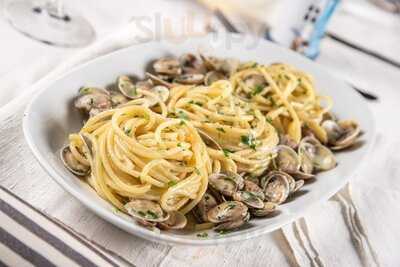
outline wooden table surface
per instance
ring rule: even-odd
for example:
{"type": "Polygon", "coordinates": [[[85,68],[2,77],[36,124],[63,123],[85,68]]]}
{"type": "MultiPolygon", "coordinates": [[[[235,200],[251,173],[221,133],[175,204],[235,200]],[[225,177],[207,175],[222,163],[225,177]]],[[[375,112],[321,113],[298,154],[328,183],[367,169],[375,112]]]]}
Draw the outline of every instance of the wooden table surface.
{"type": "MultiPolygon", "coordinates": [[[[351,184],[330,200],[309,210],[303,219],[274,232],[256,239],[223,246],[198,248],[169,246],[144,241],[122,231],[97,217],[59,187],[40,167],[32,156],[24,143],[18,110],[9,105],[0,110],[0,183],[33,205],[69,225],[79,232],[107,248],[116,252],[138,266],[330,266],[400,266],[400,256],[398,252],[400,246],[400,204],[400,155],[397,151],[400,146],[400,125],[398,117],[400,110],[400,69],[389,61],[400,62],[400,16],[384,13],[365,1],[359,0],[344,1],[329,26],[328,33],[362,48],[356,49],[331,37],[324,38],[321,47],[321,54],[316,61],[355,86],[370,91],[379,96],[379,102],[368,102],[375,118],[378,134],[374,150],[370,158],[370,167],[358,172],[351,184]],[[369,50],[368,55],[360,50],[369,50]]],[[[6,90],[13,90],[14,95],[23,94],[24,88],[36,81],[61,61],[73,55],[78,50],[49,47],[32,41],[14,32],[4,21],[0,21],[0,31],[10,38],[2,39],[2,45],[7,49],[0,49],[0,96],[8,95],[6,90]],[[49,58],[44,67],[41,62],[40,53],[46,53],[49,58]],[[21,79],[15,79],[15,73],[21,73],[21,79]]],[[[97,27],[100,36],[106,35],[129,20],[135,6],[128,0],[118,2],[110,11],[110,2],[90,0],[82,4],[82,8],[97,27]],[[93,5],[97,10],[90,10],[93,5]]],[[[158,1],[170,5],[179,5],[180,10],[191,9],[202,10],[192,3],[183,9],[184,1],[178,0],[158,1]]]]}

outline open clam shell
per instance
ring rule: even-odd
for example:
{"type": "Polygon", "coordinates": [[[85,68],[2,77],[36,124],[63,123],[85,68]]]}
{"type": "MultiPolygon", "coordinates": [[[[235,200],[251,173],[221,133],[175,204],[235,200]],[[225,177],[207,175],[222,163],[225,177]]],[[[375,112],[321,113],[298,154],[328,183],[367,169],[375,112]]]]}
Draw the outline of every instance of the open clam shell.
{"type": "Polygon", "coordinates": [[[327,120],[322,123],[322,126],[326,132],[328,137],[328,143],[332,150],[340,150],[346,148],[350,146],[355,142],[357,138],[360,133],[360,128],[357,122],[350,120],[341,121],[337,122],[332,120],[327,120]]]}
{"type": "Polygon", "coordinates": [[[235,173],[231,172],[222,172],[220,173],[215,173],[210,175],[209,178],[209,185],[217,191],[226,196],[231,196],[237,191],[242,189],[244,185],[244,179],[239,175],[235,173]]]}
{"type": "Polygon", "coordinates": [[[159,222],[158,225],[161,229],[169,230],[170,229],[182,229],[186,226],[187,222],[187,219],[185,215],[180,212],[176,211],[171,211],[170,213],[169,211],[169,215],[168,219],[162,222],[159,222]]]}
{"type": "Polygon", "coordinates": [[[213,148],[219,150],[223,150],[222,146],[213,138],[205,132],[203,130],[197,129],[197,131],[204,142],[204,143],[213,148]]]}
{"type": "Polygon", "coordinates": [[[264,190],[265,198],[268,202],[273,202],[279,204],[283,203],[287,198],[290,192],[290,185],[288,179],[288,174],[280,171],[272,171],[261,178],[261,186],[264,190]]]}
{"type": "Polygon", "coordinates": [[[238,191],[234,193],[233,194],[232,198],[237,201],[239,201],[245,204],[249,207],[254,208],[261,208],[264,206],[263,201],[263,200],[251,192],[245,191],[238,191]]]}
{"type": "Polygon", "coordinates": [[[219,231],[230,230],[236,229],[240,227],[250,220],[250,214],[248,211],[245,216],[242,218],[231,221],[229,221],[222,223],[219,224],[215,227],[214,228],[215,231],[219,231]]]}
{"type": "Polygon", "coordinates": [[[246,205],[238,201],[228,201],[220,204],[210,210],[207,215],[208,215],[208,220],[211,222],[215,223],[219,223],[231,221],[234,221],[242,219],[247,216],[248,210],[248,209],[246,205]]]}
{"type": "Polygon", "coordinates": [[[168,88],[172,88],[174,85],[172,83],[168,82],[167,81],[163,79],[158,76],[152,74],[148,72],[146,72],[146,76],[155,84],[158,85],[162,85],[168,88]]]}
{"type": "Polygon", "coordinates": [[[244,181],[244,186],[243,190],[246,191],[250,192],[262,200],[265,198],[264,193],[261,187],[256,183],[250,180],[246,179],[244,181]]]}
{"type": "Polygon", "coordinates": [[[218,202],[214,195],[207,191],[203,196],[202,198],[193,210],[193,213],[198,221],[201,222],[208,222],[208,219],[207,215],[208,211],[218,205],[218,202]]]}
{"type": "Polygon", "coordinates": [[[172,76],[180,75],[182,72],[180,61],[176,58],[166,57],[165,58],[161,58],[156,61],[153,63],[153,67],[156,73],[161,74],[172,76]]]}
{"type": "Polygon", "coordinates": [[[136,99],[141,97],[141,96],[137,91],[137,85],[135,85],[129,77],[124,75],[122,75],[117,78],[117,87],[120,92],[126,97],[130,99],[136,99]]]}
{"type": "Polygon", "coordinates": [[[69,146],[66,146],[60,150],[60,158],[63,164],[69,171],[78,176],[85,176],[89,174],[90,172],[90,167],[82,164],[76,159],[75,158],[71,151],[69,146]]]}
{"type": "Polygon", "coordinates": [[[181,84],[191,85],[195,85],[202,84],[204,81],[205,76],[203,74],[199,73],[187,73],[189,74],[184,74],[177,76],[174,80],[174,82],[181,84]]]}
{"type": "Polygon", "coordinates": [[[295,173],[299,170],[300,166],[300,162],[299,158],[297,154],[291,147],[282,145],[280,145],[276,147],[277,155],[274,159],[277,169],[287,173],[295,173]]]}
{"type": "Polygon", "coordinates": [[[313,167],[317,170],[324,171],[329,170],[333,168],[337,165],[336,160],[332,152],[313,137],[307,137],[302,140],[299,145],[298,152],[302,157],[307,158],[312,162],[313,167]]]}
{"type": "Polygon", "coordinates": [[[220,72],[216,71],[210,71],[205,75],[204,80],[204,84],[208,86],[209,86],[213,83],[219,80],[225,80],[226,78],[224,74],[220,72]]]}
{"type": "Polygon", "coordinates": [[[264,204],[262,208],[258,209],[250,209],[250,213],[254,216],[259,217],[263,217],[268,215],[275,211],[278,206],[278,204],[273,202],[264,202],[264,204]]]}
{"type": "Polygon", "coordinates": [[[164,212],[159,204],[153,201],[144,199],[134,199],[124,205],[125,208],[128,213],[129,214],[136,219],[151,222],[163,222],[169,219],[170,214],[166,212],[164,212]]]}

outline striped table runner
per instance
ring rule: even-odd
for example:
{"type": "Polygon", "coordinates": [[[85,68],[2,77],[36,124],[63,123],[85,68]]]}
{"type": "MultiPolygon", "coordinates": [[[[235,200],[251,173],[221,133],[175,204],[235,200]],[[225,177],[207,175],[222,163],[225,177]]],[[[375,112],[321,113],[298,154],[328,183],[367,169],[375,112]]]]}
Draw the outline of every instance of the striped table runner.
{"type": "Polygon", "coordinates": [[[118,255],[103,248],[70,228],[59,221],[46,215],[3,187],[0,187],[0,267],[5,266],[38,266],[42,267],[49,266],[66,266],[70,267],[77,266],[134,266],[118,255]]]}

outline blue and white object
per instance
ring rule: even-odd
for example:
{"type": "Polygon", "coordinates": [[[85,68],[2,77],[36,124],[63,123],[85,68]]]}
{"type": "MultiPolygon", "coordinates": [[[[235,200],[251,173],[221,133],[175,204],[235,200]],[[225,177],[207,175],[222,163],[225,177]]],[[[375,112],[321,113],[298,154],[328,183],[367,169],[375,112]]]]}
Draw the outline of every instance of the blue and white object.
{"type": "Polygon", "coordinates": [[[308,57],[313,59],[317,57],[319,53],[319,43],[325,31],[328,22],[335,10],[340,0],[304,0],[300,1],[284,0],[278,6],[276,19],[267,35],[269,39],[277,43],[290,48],[303,54],[308,57]]]}

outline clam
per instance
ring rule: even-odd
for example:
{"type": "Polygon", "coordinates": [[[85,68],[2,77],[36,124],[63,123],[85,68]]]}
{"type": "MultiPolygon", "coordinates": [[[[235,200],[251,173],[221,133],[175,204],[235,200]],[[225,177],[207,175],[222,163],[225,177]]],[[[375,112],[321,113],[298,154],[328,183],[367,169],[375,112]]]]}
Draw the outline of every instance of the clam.
{"type": "Polygon", "coordinates": [[[108,95],[109,93],[108,91],[100,88],[92,87],[81,87],[78,92],[79,94],[79,95],[96,94],[103,94],[108,95]]]}
{"type": "MultiPolygon", "coordinates": [[[[160,101],[165,102],[168,100],[169,96],[169,89],[166,87],[162,85],[157,85],[150,89],[150,91],[156,94],[158,98],[158,100],[162,100],[160,101]]],[[[145,96],[146,99],[150,107],[156,105],[158,101],[153,97],[145,96]]]]}
{"type": "Polygon", "coordinates": [[[196,64],[198,60],[196,56],[190,53],[185,53],[187,54],[182,54],[179,58],[179,62],[182,67],[195,67],[196,64]]]}
{"type": "Polygon", "coordinates": [[[264,193],[262,189],[254,182],[247,179],[245,179],[244,182],[244,186],[243,190],[249,192],[250,192],[262,200],[264,200],[264,193]]]}
{"type": "Polygon", "coordinates": [[[162,222],[159,222],[157,225],[162,229],[168,230],[169,229],[181,229],[185,227],[187,223],[187,219],[185,215],[180,212],[176,211],[171,211],[170,213],[169,211],[169,215],[168,219],[162,222]]]}
{"type": "Polygon", "coordinates": [[[107,109],[93,108],[91,109],[90,109],[89,113],[89,117],[93,117],[99,114],[104,111],[109,110],[107,109]]]}
{"type": "Polygon", "coordinates": [[[268,85],[263,75],[259,74],[250,74],[245,77],[244,78],[244,82],[247,87],[252,88],[260,87],[263,88],[268,85]]]}
{"type": "Polygon", "coordinates": [[[200,54],[200,56],[203,61],[204,65],[208,70],[212,71],[214,70],[219,71],[225,74],[230,75],[235,72],[239,68],[240,62],[240,60],[227,58],[228,59],[220,59],[215,57],[207,56],[200,54]]]}
{"type": "Polygon", "coordinates": [[[293,149],[294,150],[296,150],[298,145],[289,135],[280,135],[279,142],[280,146],[281,145],[287,146],[293,149]]]}
{"type": "Polygon", "coordinates": [[[326,132],[328,136],[328,143],[332,150],[340,150],[346,148],[350,146],[355,142],[357,138],[360,133],[360,129],[359,125],[355,121],[349,120],[341,121],[337,122],[332,120],[325,120],[322,124],[322,126],[326,132]]]}
{"type": "Polygon", "coordinates": [[[337,165],[335,158],[332,152],[328,148],[324,146],[317,140],[313,137],[306,137],[300,142],[298,150],[299,155],[304,159],[308,158],[312,163],[313,167],[317,170],[324,171],[329,170],[333,168],[337,165]]]}
{"type": "Polygon", "coordinates": [[[204,80],[205,85],[209,86],[213,83],[219,80],[223,80],[226,79],[225,75],[220,72],[216,71],[210,71],[205,75],[204,80]]]}
{"type": "Polygon", "coordinates": [[[201,58],[203,62],[205,67],[209,70],[211,71],[214,70],[218,70],[220,68],[221,64],[221,59],[219,59],[215,57],[210,56],[206,56],[202,54],[200,54],[200,58],[201,58]]]}
{"type": "Polygon", "coordinates": [[[280,145],[279,144],[276,148],[277,154],[276,158],[274,158],[275,166],[276,164],[277,169],[287,173],[295,173],[299,170],[300,166],[300,162],[299,158],[297,154],[293,149],[288,146],[280,145]]]}
{"type": "Polygon", "coordinates": [[[157,202],[149,200],[143,199],[134,199],[124,205],[126,210],[131,216],[140,221],[143,221],[153,223],[166,222],[169,218],[170,214],[163,211],[161,207],[157,202]]]}
{"type": "Polygon", "coordinates": [[[201,222],[207,222],[208,220],[207,214],[209,210],[213,208],[218,205],[217,199],[211,193],[207,191],[203,196],[202,198],[193,210],[193,213],[198,221],[201,222]]]}
{"type": "Polygon", "coordinates": [[[250,220],[250,214],[248,211],[247,213],[243,218],[232,221],[228,221],[223,223],[218,224],[214,229],[216,231],[220,231],[231,230],[236,229],[240,227],[250,220]]]}
{"type": "Polygon", "coordinates": [[[268,175],[261,177],[261,186],[264,191],[266,201],[273,202],[279,204],[283,203],[287,198],[290,192],[290,187],[289,182],[287,176],[289,175],[280,171],[271,171],[268,175]]]}
{"type": "Polygon", "coordinates": [[[168,88],[172,88],[173,86],[173,84],[158,76],[161,76],[159,75],[157,76],[150,73],[146,72],[146,75],[152,82],[153,83],[157,85],[162,85],[168,88]]]}
{"type": "Polygon", "coordinates": [[[226,58],[228,59],[223,59],[219,68],[220,71],[228,75],[230,75],[236,72],[240,65],[240,61],[236,59],[232,58],[226,58]]]}
{"type": "Polygon", "coordinates": [[[232,198],[237,201],[239,201],[245,204],[249,207],[254,208],[261,208],[264,206],[263,201],[263,200],[253,193],[248,191],[238,191],[234,193],[233,192],[232,198]]]}
{"type": "Polygon", "coordinates": [[[260,217],[266,216],[270,214],[275,211],[278,205],[277,203],[271,202],[266,202],[262,203],[264,204],[262,208],[258,209],[250,209],[250,212],[253,216],[260,217]]]}
{"type": "Polygon", "coordinates": [[[153,67],[156,73],[161,74],[165,74],[171,76],[175,76],[180,75],[182,71],[179,60],[175,58],[162,58],[154,62],[153,67]]]}
{"type": "Polygon", "coordinates": [[[214,149],[220,150],[224,149],[219,145],[220,144],[213,139],[215,138],[213,138],[203,131],[199,129],[197,129],[198,132],[204,143],[213,148],[214,149]]]}
{"type": "Polygon", "coordinates": [[[94,152],[93,143],[91,139],[91,138],[90,134],[84,132],[79,134],[83,143],[83,153],[85,154],[86,158],[93,159],[94,152]]]}
{"type": "Polygon", "coordinates": [[[249,215],[247,206],[240,202],[236,201],[228,201],[220,204],[210,210],[207,215],[208,215],[208,221],[219,224],[215,228],[215,230],[230,230],[239,227],[249,220],[249,215]]]}
{"type": "Polygon", "coordinates": [[[204,80],[204,75],[199,73],[194,73],[192,74],[184,74],[180,75],[174,79],[175,82],[181,84],[193,85],[202,84],[204,80]]]}
{"type": "Polygon", "coordinates": [[[304,180],[300,179],[301,180],[297,180],[295,183],[295,187],[294,187],[292,191],[291,189],[291,193],[297,192],[302,186],[303,188],[304,182],[305,184],[304,180]]]}
{"type": "Polygon", "coordinates": [[[116,107],[123,104],[127,103],[129,101],[122,93],[115,91],[111,91],[110,94],[110,99],[113,107],[116,107]]]}
{"type": "Polygon", "coordinates": [[[135,99],[141,97],[141,96],[137,91],[137,85],[134,84],[128,76],[122,75],[118,77],[117,82],[117,86],[120,92],[126,97],[130,99],[135,99]]]}
{"type": "Polygon", "coordinates": [[[71,151],[69,146],[66,146],[60,150],[60,157],[62,161],[62,162],[67,169],[74,174],[80,176],[84,176],[88,175],[90,171],[90,167],[82,164],[74,157],[71,151]]]}
{"type": "Polygon", "coordinates": [[[91,109],[98,109],[103,110],[110,109],[112,106],[110,98],[111,97],[107,94],[96,93],[93,93],[89,94],[85,94],[78,96],[74,103],[74,106],[78,109],[82,111],[87,114],[89,113],[91,109]]]}
{"type": "Polygon", "coordinates": [[[210,186],[219,192],[223,195],[232,197],[231,196],[237,191],[242,189],[244,185],[244,179],[239,175],[235,173],[231,172],[223,172],[219,173],[215,173],[210,175],[209,178],[209,182],[210,186]]]}
{"type": "Polygon", "coordinates": [[[309,179],[315,177],[314,173],[313,175],[312,173],[314,169],[314,167],[313,163],[309,157],[304,153],[299,153],[300,165],[300,170],[294,174],[295,177],[301,179],[309,179]]]}

